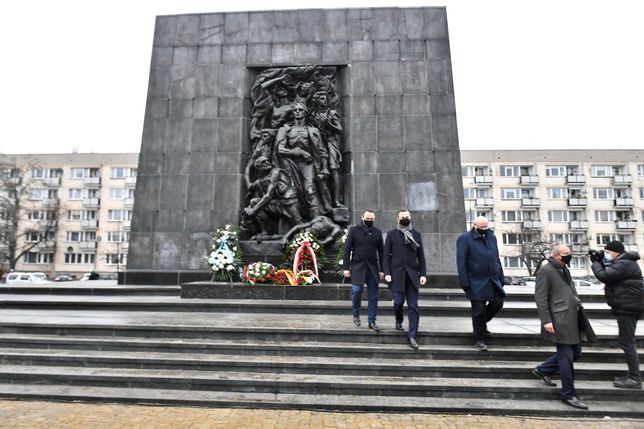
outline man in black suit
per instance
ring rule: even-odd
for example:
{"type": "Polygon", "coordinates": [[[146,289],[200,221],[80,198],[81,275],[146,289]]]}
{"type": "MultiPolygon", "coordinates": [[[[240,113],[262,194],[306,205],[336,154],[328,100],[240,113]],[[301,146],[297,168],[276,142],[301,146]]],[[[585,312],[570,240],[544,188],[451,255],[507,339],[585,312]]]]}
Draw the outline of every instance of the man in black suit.
{"type": "Polygon", "coordinates": [[[367,283],[368,295],[368,327],[376,332],[381,331],[376,322],[379,280],[383,278],[383,241],[381,231],[374,226],[375,214],[372,209],[366,209],[361,216],[361,225],[356,225],[349,230],[345,243],[343,264],[344,276],[351,279],[352,289],[353,320],[357,327],[361,325],[360,315],[361,299],[364,284],[367,283]]]}
{"type": "Polygon", "coordinates": [[[416,351],[419,347],[416,340],[419,322],[418,297],[419,286],[426,284],[426,264],[421,234],[411,226],[411,215],[408,209],[403,209],[398,212],[398,228],[388,232],[385,240],[384,257],[384,266],[385,280],[391,285],[396,323],[396,329],[402,331],[403,313],[403,305],[407,300],[409,322],[408,341],[411,347],[416,351]]]}

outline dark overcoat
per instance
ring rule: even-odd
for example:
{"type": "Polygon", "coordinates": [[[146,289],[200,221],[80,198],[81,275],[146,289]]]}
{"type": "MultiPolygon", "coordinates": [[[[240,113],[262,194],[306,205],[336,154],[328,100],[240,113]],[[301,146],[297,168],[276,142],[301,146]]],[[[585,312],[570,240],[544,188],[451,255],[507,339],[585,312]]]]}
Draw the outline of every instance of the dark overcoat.
{"type": "Polygon", "coordinates": [[[506,296],[503,287],[504,275],[498,252],[497,241],[492,231],[487,230],[485,238],[472,229],[460,235],[457,241],[457,264],[459,283],[470,300],[485,301],[494,301],[494,289],[496,288],[501,296],[506,296]]]}
{"type": "Polygon", "coordinates": [[[575,287],[571,279],[566,274],[563,268],[552,257],[537,271],[535,287],[535,300],[541,324],[541,335],[543,339],[556,343],[573,345],[580,343],[579,322],[578,318],[579,300],[575,287]],[[547,323],[553,323],[556,334],[551,334],[545,331],[543,325],[547,323]]]}
{"type": "Polygon", "coordinates": [[[399,229],[395,229],[388,232],[386,236],[384,248],[384,274],[392,276],[392,283],[391,287],[392,291],[401,292],[405,292],[406,276],[410,278],[417,289],[420,287],[420,276],[427,276],[424,248],[421,233],[413,229],[411,231],[413,238],[420,246],[415,250],[411,245],[405,244],[404,234],[399,229]]]}
{"type": "Polygon", "coordinates": [[[383,252],[384,246],[381,230],[375,227],[367,228],[362,225],[356,225],[348,231],[344,249],[343,270],[351,270],[351,284],[363,285],[366,281],[367,270],[371,271],[375,278],[379,279],[379,272],[383,272],[384,267],[383,262],[383,252]]]}

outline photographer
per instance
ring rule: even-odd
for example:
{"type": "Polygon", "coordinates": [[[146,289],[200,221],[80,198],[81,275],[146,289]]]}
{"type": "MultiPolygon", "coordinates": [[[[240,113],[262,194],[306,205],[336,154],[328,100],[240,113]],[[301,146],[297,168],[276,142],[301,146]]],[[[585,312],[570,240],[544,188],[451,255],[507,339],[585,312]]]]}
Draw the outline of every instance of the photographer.
{"type": "Polygon", "coordinates": [[[640,370],[635,335],[636,325],[644,308],[644,288],[641,271],[637,262],[641,258],[637,252],[625,252],[623,244],[619,241],[612,241],[605,245],[604,252],[593,251],[589,252],[592,263],[592,269],[597,279],[605,284],[605,295],[608,303],[617,319],[618,327],[618,341],[625,354],[628,367],[628,374],[624,377],[615,377],[614,386],[621,388],[642,389],[640,370]]]}

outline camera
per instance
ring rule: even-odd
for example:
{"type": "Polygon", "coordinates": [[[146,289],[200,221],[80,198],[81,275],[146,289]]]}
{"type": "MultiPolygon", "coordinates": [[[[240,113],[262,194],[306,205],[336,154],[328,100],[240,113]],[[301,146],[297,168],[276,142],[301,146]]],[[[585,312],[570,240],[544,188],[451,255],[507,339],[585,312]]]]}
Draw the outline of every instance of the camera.
{"type": "Polygon", "coordinates": [[[598,258],[596,259],[600,261],[604,259],[604,251],[602,250],[598,250],[590,249],[588,252],[588,256],[592,257],[595,256],[598,258]]]}

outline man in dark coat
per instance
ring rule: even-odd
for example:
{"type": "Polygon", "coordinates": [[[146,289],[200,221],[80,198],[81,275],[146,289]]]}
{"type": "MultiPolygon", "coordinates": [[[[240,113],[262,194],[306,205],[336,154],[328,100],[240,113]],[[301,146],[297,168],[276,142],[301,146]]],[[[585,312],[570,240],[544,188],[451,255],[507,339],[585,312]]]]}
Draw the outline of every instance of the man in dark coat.
{"type": "Polygon", "coordinates": [[[426,284],[426,263],[421,233],[411,227],[411,214],[406,208],[398,212],[398,228],[388,232],[385,240],[384,257],[384,268],[385,280],[391,284],[392,295],[394,303],[395,323],[396,329],[402,331],[403,315],[403,307],[407,300],[409,324],[408,335],[409,345],[415,350],[419,349],[416,339],[419,323],[418,298],[419,287],[426,284]]]}
{"type": "Polygon", "coordinates": [[[611,241],[605,245],[603,256],[600,252],[591,253],[592,269],[597,279],[604,283],[607,302],[616,318],[618,325],[618,342],[625,354],[628,367],[626,376],[614,378],[614,386],[621,388],[642,389],[641,375],[635,335],[636,326],[644,307],[644,288],[641,271],[637,261],[641,258],[637,252],[626,252],[623,244],[619,241],[611,241]],[[612,262],[609,266],[604,263],[604,258],[612,262]]]}
{"type": "Polygon", "coordinates": [[[557,244],[552,247],[552,252],[546,263],[537,271],[535,287],[535,299],[541,324],[541,335],[543,339],[555,343],[557,352],[532,371],[535,376],[541,378],[546,385],[556,386],[549,376],[559,372],[561,378],[562,386],[560,397],[565,404],[582,409],[588,409],[587,405],[577,398],[574,385],[574,369],[573,362],[578,360],[581,356],[581,337],[579,327],[579,310],[581,306],[571,275],[567,267],[572,257],[570,250],[566,245],[557,244]]]}
{"type": "Polygon", "coordinates": [[[488,228],[488,220],[481,216],[475,219],[471,230],[458,237],[457,244],[457,263],[459,283],[465,292],[467,297],[471,302],[473,333],[475,341],[475,348],[480,351],[487,351],[486,338],[491,335],[487,328],[487,324],[500,310],[503,306],[503,299],[505,295],[503,287],[504,275],[499,257],[496,237],[488,228]]]}
{"type": "Polygon", "coordinates": [[[382,232],[374,226],[375,214],[372,209],[366,209],[361,217],[361,225],[354,226],[348,232],[344,248],[343,269],[345,277],[351,278],[352,291],[353,320],[357,327],[361,325],[360,315],[361,299],[364,284],[367,283],[368,295],[368,327],[377,332],[381,331],[376,322],[379,280],[383,279],[383,243],[382,232]]]}

